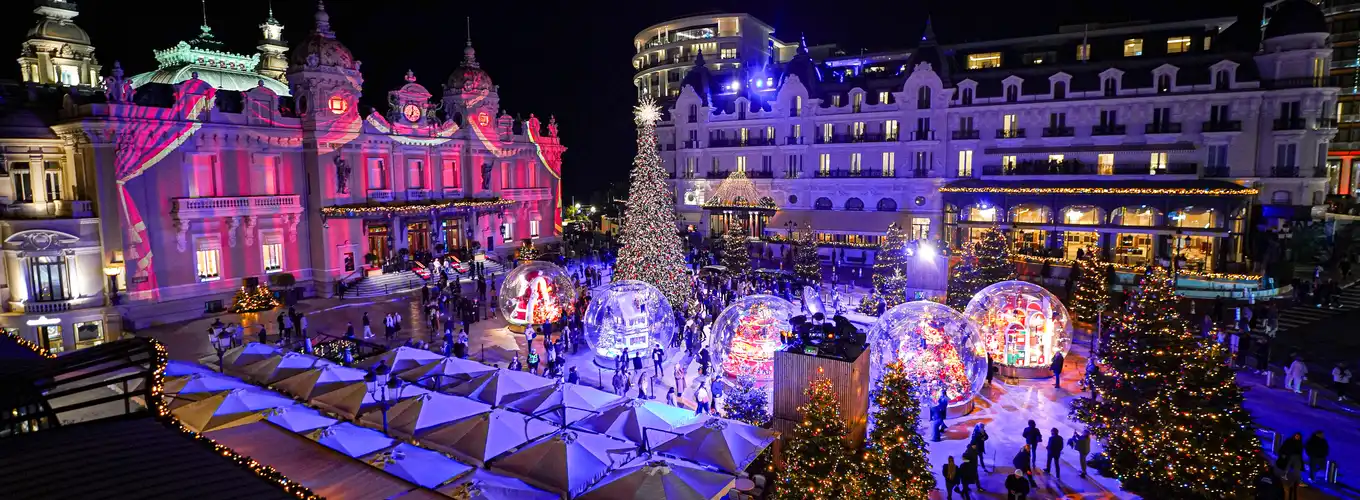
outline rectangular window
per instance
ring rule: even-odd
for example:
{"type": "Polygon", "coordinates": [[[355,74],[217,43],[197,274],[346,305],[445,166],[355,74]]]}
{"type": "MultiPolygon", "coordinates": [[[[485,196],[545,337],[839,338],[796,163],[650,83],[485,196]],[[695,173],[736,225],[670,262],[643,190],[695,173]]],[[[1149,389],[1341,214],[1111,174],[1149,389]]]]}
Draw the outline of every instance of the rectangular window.
{"type": "Polygon", "coordinates": [[[1179,37],[1172,37],[1167,39],[1167,53],[1172,54],[1188,52],[1191,45],[1191,37],[1187,36],[1181,36],[1179,37]]]}
{"type": "Polygon", "coordinates": [[[61,256],[36,256],[29,258],[29,300],[35,302],[45,302],[67,300],[71,298],[71,294],[65,257],[61,256]]]}
{"type": "Polygon", "coordinates": [[[833,124],[828,123],[823,125],[823,142],[829,143],[833,141],[834,128],[833,124]]]}
{"type": "Polygon", "coordinates": [[[887,104],[889,101],[890,92],[886,91],[880,91],[878,95],[878,104],[887,104]]]}
{"type": "Polygon", "coordinates": [[[1150,165],[1149,174],[1156,174],[1166,169],[1167,159],[1167,153],[1163,152],[1153,152],[1150,156],[1150,165]]]}
{"type": "Polygon", "coordinates": [[[210,197],[221,196],[219,189],[217,164],[215,155],[206,154],[191,156],[192,171],[193,175],[190,190],[190,197],[210,197]]]}
{"type": "Polygon", "coordinates": [[[918,175],[922,175],[929,170],[930,162],[930,153],[923,151],[919,151],[915,153],[915,163],[914,167],[918,174],[918,175]]]}
{"type": "Polygon", "coordinates": [[[1297,145],[1293,144],[1279,144],[1277,147],[1277,158],[1276,165],[1279,167],[1293,167],[1296,163],[1297,149],[1297,145]]]}
{"type": "Polygon", "coordinates": [[[796,142],[800,140],[801,136],[801,124],[794,124],[791,129],[791,142],[796,142]]]}
{"type": "Polygon", "coordinates": [[[446,188],[456,188],[460,186],[457,164],[457,159],[448,159],[443,161],[443,165],[441,173],[441,178],[442,186],[446,188]]]}
{"type": "Polygon", "coordinates": [[[1170,115],[1171,115],[1169,106],[1168,108],[1154,108],[1153,118],[1152,120],[1153,124],[1157,126],[1156,128],[1160,128],[1164,125],[1170,124],[1171,120],[1170,115]]]}
{"type": "Polygon", "coordinates": [[[1061,128],[1066,126],[1066,113],[1050,113],[1050,128],[1061,128]]]}
{"type": "Polygon", "coordinates": [[[1215,105],[1211,106],[1210,123],[1224,123],[1230,120],[1229,106],[1225,104],[1223,105],[1215,105]]]}
{"type": "Polygon", "coordinates": [[[1123,46],[1123,53],[1125,57],[1130,57],[1141,56],[1143,51],[1143,40],[1140,38],[1136,38],[1132,39],[1125,39],[1123,46]]]}
{"type": "Polygon", "coordinates": [[[1050,51],[1025,53],[1021,61],[1026,65],[1039,65],[1047,63],[1052,63],[1056,62],[1056,55],[1050,51]]]}
{"type": "Polygon", "coordinates": [[[412,160],[408,162],[408,188],[417,189],[423,189],[425,186],[425,172],[423,160],[412,160]]]}
{"type": "Polygon", "coordinates": [[[79,69],[76,66],[64,65],[59,66],[61,84],[66,85],[80,85],[79,69]]]}
{"type": "Polygon", "coordinates": [[[791,115],[796,117],[801,116],[802,100],[802,96],[795,96],[793,102],[793,106],[791,110],[791,115]]]}
{"type": "Polygon", "coordinates": [[[895,177],[895,152],[882,152],[882,168],[884,177],[895,177]]]}
{"type": "Polygon", "coordinates": [[[1211,45],[1212,37],[1206,36],[1203,40],[1203,49],[1204,51],[1208,51],[1211,49],[1211,45]]]}
{"type": "Polygon", "coordinates": [[[713,157],[711,164],[711,172],[716,173],[720,171],[720,159],[717,157],[713,157]]]}
{"type": "Polygon", "coordinates": [[[271,273],[283,270],[282,257],[282,243],[270,243],[261,245],[263,267],[265,273],[271,273]]]}
{"type": "Polygon", "coordinates": [[[196,263],[197,277],[199,281],[213,281],[221,278],[220,271],[220,263],[221,253],[219,248],[203,248],[196,251],[196,263]]]}
{"type": "Polygon", "coordinates": [[[963,178],[972,177],[972,168],[973,150],[960,150],[958,156],[957,177],[963,178]]]}
{"type": "Polygon", "coordinates": [[[767,126],[765,133],[765,139],[770,140],[774,140],[776,133],[774,126],[767,126]]]}
{"type": "Polygon", "coordinates": [[[838,94],[832,96],[832,107],[840,107],[841,105],[841,96],[838,94]]]}
{"type": "Polygon", "coordinates": [[[269,195],[275,195],[280,194],[278,158],[275,156],[264,156],[260,158],[260,163],[258,167],[260,176],[259,178],[261,190],[260,194],[269,195]]]}
{"type": "Polygon", "coordinates": [[[1098,175],[1114,175],[1114,154],[1102,153],[1097,156],[1098,175]]]}
{"type": "Polygon", "coordinates": [[[884,124],[884,138],[888,141],[897,141],[899,134],[899,124],[897,120],[887,120],[884,124]]]}
{"type": "Polygon", "coordinates": [[[961,116],[959,119],[959,131],[974,131],[974,117],[970,116],[961,116]]]}
{"type": "Polygon", "coordinates": [[[1063,154],[1051,154],[1047,156],[1049,162],[1063,162],[1065,157],[1063,154]]]}
{"type": "Polygon", "coordinates": [[[22,203],[29,203],[33,201],[33,196],[31,174],[29,170],[14,170],[12,177],[14,186],[15,202],[22,203]]]}
{"type": "Polygon", "coordinates": [[[856,152],[851,154],[850,171],[853,174],[857,174],[861,172],[861,160],[862,158],[861,153],[856,152]]]}
{"type": "Polygon", "coordinates": [[[1323,58],[1313,58],[1313,77],[1319,79],[1325,77],[1328,73],[1327,66],[1323,58]]]}
{"type": "Polygon", "coordinates": [[[1207,165],[1211,167],[1223,167],[1228,165],[1227,160],[1228,145],[1213,145],[1207,147],[1208,151],[1208,160],[1207,165]]]}
{"type": "Polygon", "coordinates": [[[697,172],[697,157],[687,157],[686,160],[686,166],[684,178],[693,178],[697,172]]]}
{"type": "Polygon", "coordinates": [[[825,175],[829,174],[830,170],[831,162],[830,155],[827,153],[822,153],[819,157],[819,173],[825,175]]]}
{"type": "Polygon", "coordinates": [[[864,98],[864,94],[860,93],[856,93],[853,97],[852,106],[852,112],[860,112],[863,102],[864,98]]]}
{"type": "Polygon", "coordinates": [[[513,240],[514,230],[514,222],[507,222],[502,225],[503,231],[502,236],[503,242],[509,242],[513,240]]]}
{"type": "Polygon", "coordinates": [[[725,48],[721,49],[720,58],[723,59],[735,59],[737,56],[737,49],[733,48],[725,48]]]}
{"type": "Polygon", "coordinates": [[[1112,110],[1101,110],[1100,115],[1100,125],[1103,127],[1110,127],[1118,124],[1117,115],[1117,110],[1110,109],[1112,110]]]}
{"type": "Polygon", "coordinates": [[[746,128],[741,128],[739,131],[739,138],[742,145],[747,144],[749,140],[749,130],[746,128]]]}
{"type": "Polygon", "coordinates": [[[539,228],[539,221],[535,220],[529,221],[530,235],[531,239],[536,239],[540,237],[539,228]]]}
{"type": "Polygon", "coordinates": [[[744,174],[746,171],[746,156],[737,156],[737,162],[736,171],[744,174]]]}
{"type": "Polygon", "coordinates": [[[45,189],[47,201],[54,201],[62,199],[62,176],[60,170],[48,170],[44,172],[45,189]]]}
{"type": "Polygon", "coordinates": [[[1003,115],[1003,130],[1008,136],[1018,128],[1018,122],[1017,115],[1013,114],[1003,115]]]}
{"type": "Polygon", "coordinates": [[[368,189],[375,190],[387,189],[387,170],[383,159],[374,159],[372,158],[368,160],[368,189]]]}
{"type": "Polygon", "coordinates": [[[1090,46],[1089,42],[1084,44],[1080,44],[1077,46],[1076,57],[1077,61],[1086,61],[1090,59],[1090,46]]]}
{"type": "Polygon", "coordinates": [[[1017,156],[1013,155],[1006,155],[1002,157],[1002,164],[1003,170],[1008,171],[1014,169],[1017,163],[1017,156]]]}
{"type": "Polygon", "coordinates": [[[969,54],[967,57],[967,67],[971,70],[993,68],[1001,66],[1001,52],[990,52],[986,53],[969,54]]]}
{"type": "Polygon", "coordinates": [[[852,134],[854,138],[858,139],[863,137],[865,129],[865,122],[854,122],[853,127],[852,134]]]}
{"type": "Polygon", "coordinates": [[[911,236],[912,240],[929,240],[930,224],[930,219],[922,217],[913,217],[911,223],[911,236]]]}

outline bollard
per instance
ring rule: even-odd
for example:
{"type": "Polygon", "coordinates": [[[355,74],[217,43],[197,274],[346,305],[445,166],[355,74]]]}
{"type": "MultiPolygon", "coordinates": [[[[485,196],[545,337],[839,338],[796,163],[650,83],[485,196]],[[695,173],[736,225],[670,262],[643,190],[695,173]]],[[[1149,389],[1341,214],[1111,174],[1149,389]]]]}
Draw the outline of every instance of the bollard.
{"type": "Polygon", "coordinates": [[[1267,370],[1266,375],[1265,388],[1274,388],[1274,381],[1275,375],[1272,370],[1267,370]]]}
{"type": "Polygon", "coordinates": [[[1318,405],[1318,390],[1310,388],[1308,394],[1308,406],[1311,408],[1316,408],[1318,405]]]}
{"type": "Polygon", "coordinates": [[[1279,451],[1278,451],[1284,440],[1284,437],[1282,433],[1276,432],[1272,434],[1272,453],[1278,455],[1279,451]]]}
{"type": "Polygon", "coordinates": [[[1326,482],[1329,484],[1338,484],[1338,466],[1336,461],[1328,461],[1325,470],[1326,482]]]}

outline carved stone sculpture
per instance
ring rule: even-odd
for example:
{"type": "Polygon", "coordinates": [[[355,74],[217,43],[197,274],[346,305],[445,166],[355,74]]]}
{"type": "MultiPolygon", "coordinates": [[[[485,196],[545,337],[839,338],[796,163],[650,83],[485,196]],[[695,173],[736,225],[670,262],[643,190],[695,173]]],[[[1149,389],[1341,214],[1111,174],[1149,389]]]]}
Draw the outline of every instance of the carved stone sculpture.
{"type": "Polygon", "coordinates": [[[241,222],[242,217],[229,217],[228,222],[229,226],[228,231],[228,239],[229,247],[234,248],[236,247],[237,239],[237,233],[242,221],[241,222]]]}
{"type": "Polygon", "coordinates": [[[482,190],[491,190],[491,174],[494,167],[492,163],[488,162],[482,166],[482,190]]]}
{"type": "Polygon", "coordinates": [[[351,168],[342,157],[336,156],[333,161],[337,179],[337,194],[349,194],[348,179],[351,174],[351,168]]]}

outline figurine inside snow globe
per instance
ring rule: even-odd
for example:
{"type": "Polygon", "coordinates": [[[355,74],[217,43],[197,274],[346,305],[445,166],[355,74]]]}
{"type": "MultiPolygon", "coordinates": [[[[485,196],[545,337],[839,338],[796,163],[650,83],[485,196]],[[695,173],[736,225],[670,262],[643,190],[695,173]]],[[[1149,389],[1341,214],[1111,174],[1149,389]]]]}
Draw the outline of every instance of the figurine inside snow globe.
{"type": "Polygon", "coordinates": [[[739,298],[720,313],[713,324],[712,337],[709,342],[717,372],[730,377],[750,376],[760,382],[767,382],[773,379],[773,361],[775,351],[779,350],[793,334],[790,318],[798,314],[798,308],[788,301],[772,295],[757,294],[739,298]]]}
{"type": "Polygon", "coordinates": [[[951,417],[971,412],[974,398],[985,383],[987,367],[987,352],[982,339],[964,315],[945,305],[929,301],[912,301],[894,307],[885,312],[868,332],[867,339],[871,347],[870,371],[875,386],[890,363],[901,362],[917,385],[923,407],[933,406],[943,390],[948,399],[951,417]]]}
{"type": "Polygon", "coordinates": [[[674,314],[669,303],[663,294],[649,283],[633,280],[622,280],[609,283],[593,291],[593,298],[587,307],[583,318],[586,342],[594,355],[595,362],[598,366],[614,369],[619,356],[627,350],[628,362],[651,368],[653,350],[659,348],[663,351],[663,362],[671,360],[682,351],[672,345],[677,332],[674,314]],[[634,357],[642,361],[633,361],[634,357]]]}
{"type": "Polygon", "coordinates": [[[1055,352],[1066,355],[1071,345],[1072,328],[1067,309],[1058,298],[1041,286],[1023,281],[1005,281],[988,286],[973,296],[964,313],[981,335],[989,354],[999,367],[999,372],[1004,376],[1022,378],[1044,378],[1052,375],[1050,368],[1055,352]]]}
{"type": "Polygon", "coordinates": [[[529,261],[517,267],[506,275],[500,289],[498,307],[502,316],[514,330],[519,331],[527,326],[554,323],[564,318],[574,305],[576,297],[572,279],[564,269],[552,263],[543,261],[529,261]]]}

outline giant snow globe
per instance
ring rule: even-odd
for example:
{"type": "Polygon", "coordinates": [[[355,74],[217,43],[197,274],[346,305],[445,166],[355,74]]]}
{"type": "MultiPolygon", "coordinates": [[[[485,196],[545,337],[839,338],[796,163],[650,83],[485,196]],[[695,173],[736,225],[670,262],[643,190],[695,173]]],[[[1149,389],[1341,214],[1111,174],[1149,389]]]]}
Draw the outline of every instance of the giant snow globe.
{"type": "Polygon", "coordinates": [[[1002,375],[1020,378],[1043,378],[1051,375],[1050,366],[1055,353],[1066,354],[1071,345],[1072,328],[1067,309],[1058,298],[1041,286],[1022,281],[1004,281],[987,287],[975,294],[963,313],[982,336],[988,353],[997,364],[1002,375]]]}
{"type": "Polygon", "coordinates": [[[875,386],[891,363],[901,362],[919,390],[923,408],[933,406],[942,390],[948,399],[951,413],[963,415],[972,409],[973,399],[980,391],[985,383],[987,368],[987,352],[981,337],[964,315],[945,305],[929,301],[912,301],[894,307],[885,312],[869,330],[867,340],[870,346],[870,363],[871,377],[875,386]]]}
{"type": "Polygon", "coordinates": [[[682,350],[672,345],[677,332],[674,314],[668,301],[658,289],[644,282],[633,280],[613,281],[592,291],[593,296],[584,314],[585,337],[597,365],[609,368],[616,367],[616,359],[627,349],[629,358],[642,358],[644,367],[651,367],[651,352],[658,347],[664,351],[664,360],[669,361],[682,350]]]}
{"type": "Polygon", "coordinates": [[[759,381],[772,381],[774,354],[792,334],[790,318],[798,314],[798,308],[788,301],[772,295],[757,294],[739,298],[721,312],[713,323],[712,338],[709,342],[717,373],[731,377],[750,376],[759,381]]]}
{"type": "Polygon", "coordinates": [[[574,305],[576,297],[572,279],[564,269],[550,262],[538,261],[530,261],[517,267],[506,275],[500,289],[498,307],[503,318],[514,328],[522,328],[528,325],[538,325],[556,322],[564,318],[574,305]]]}

